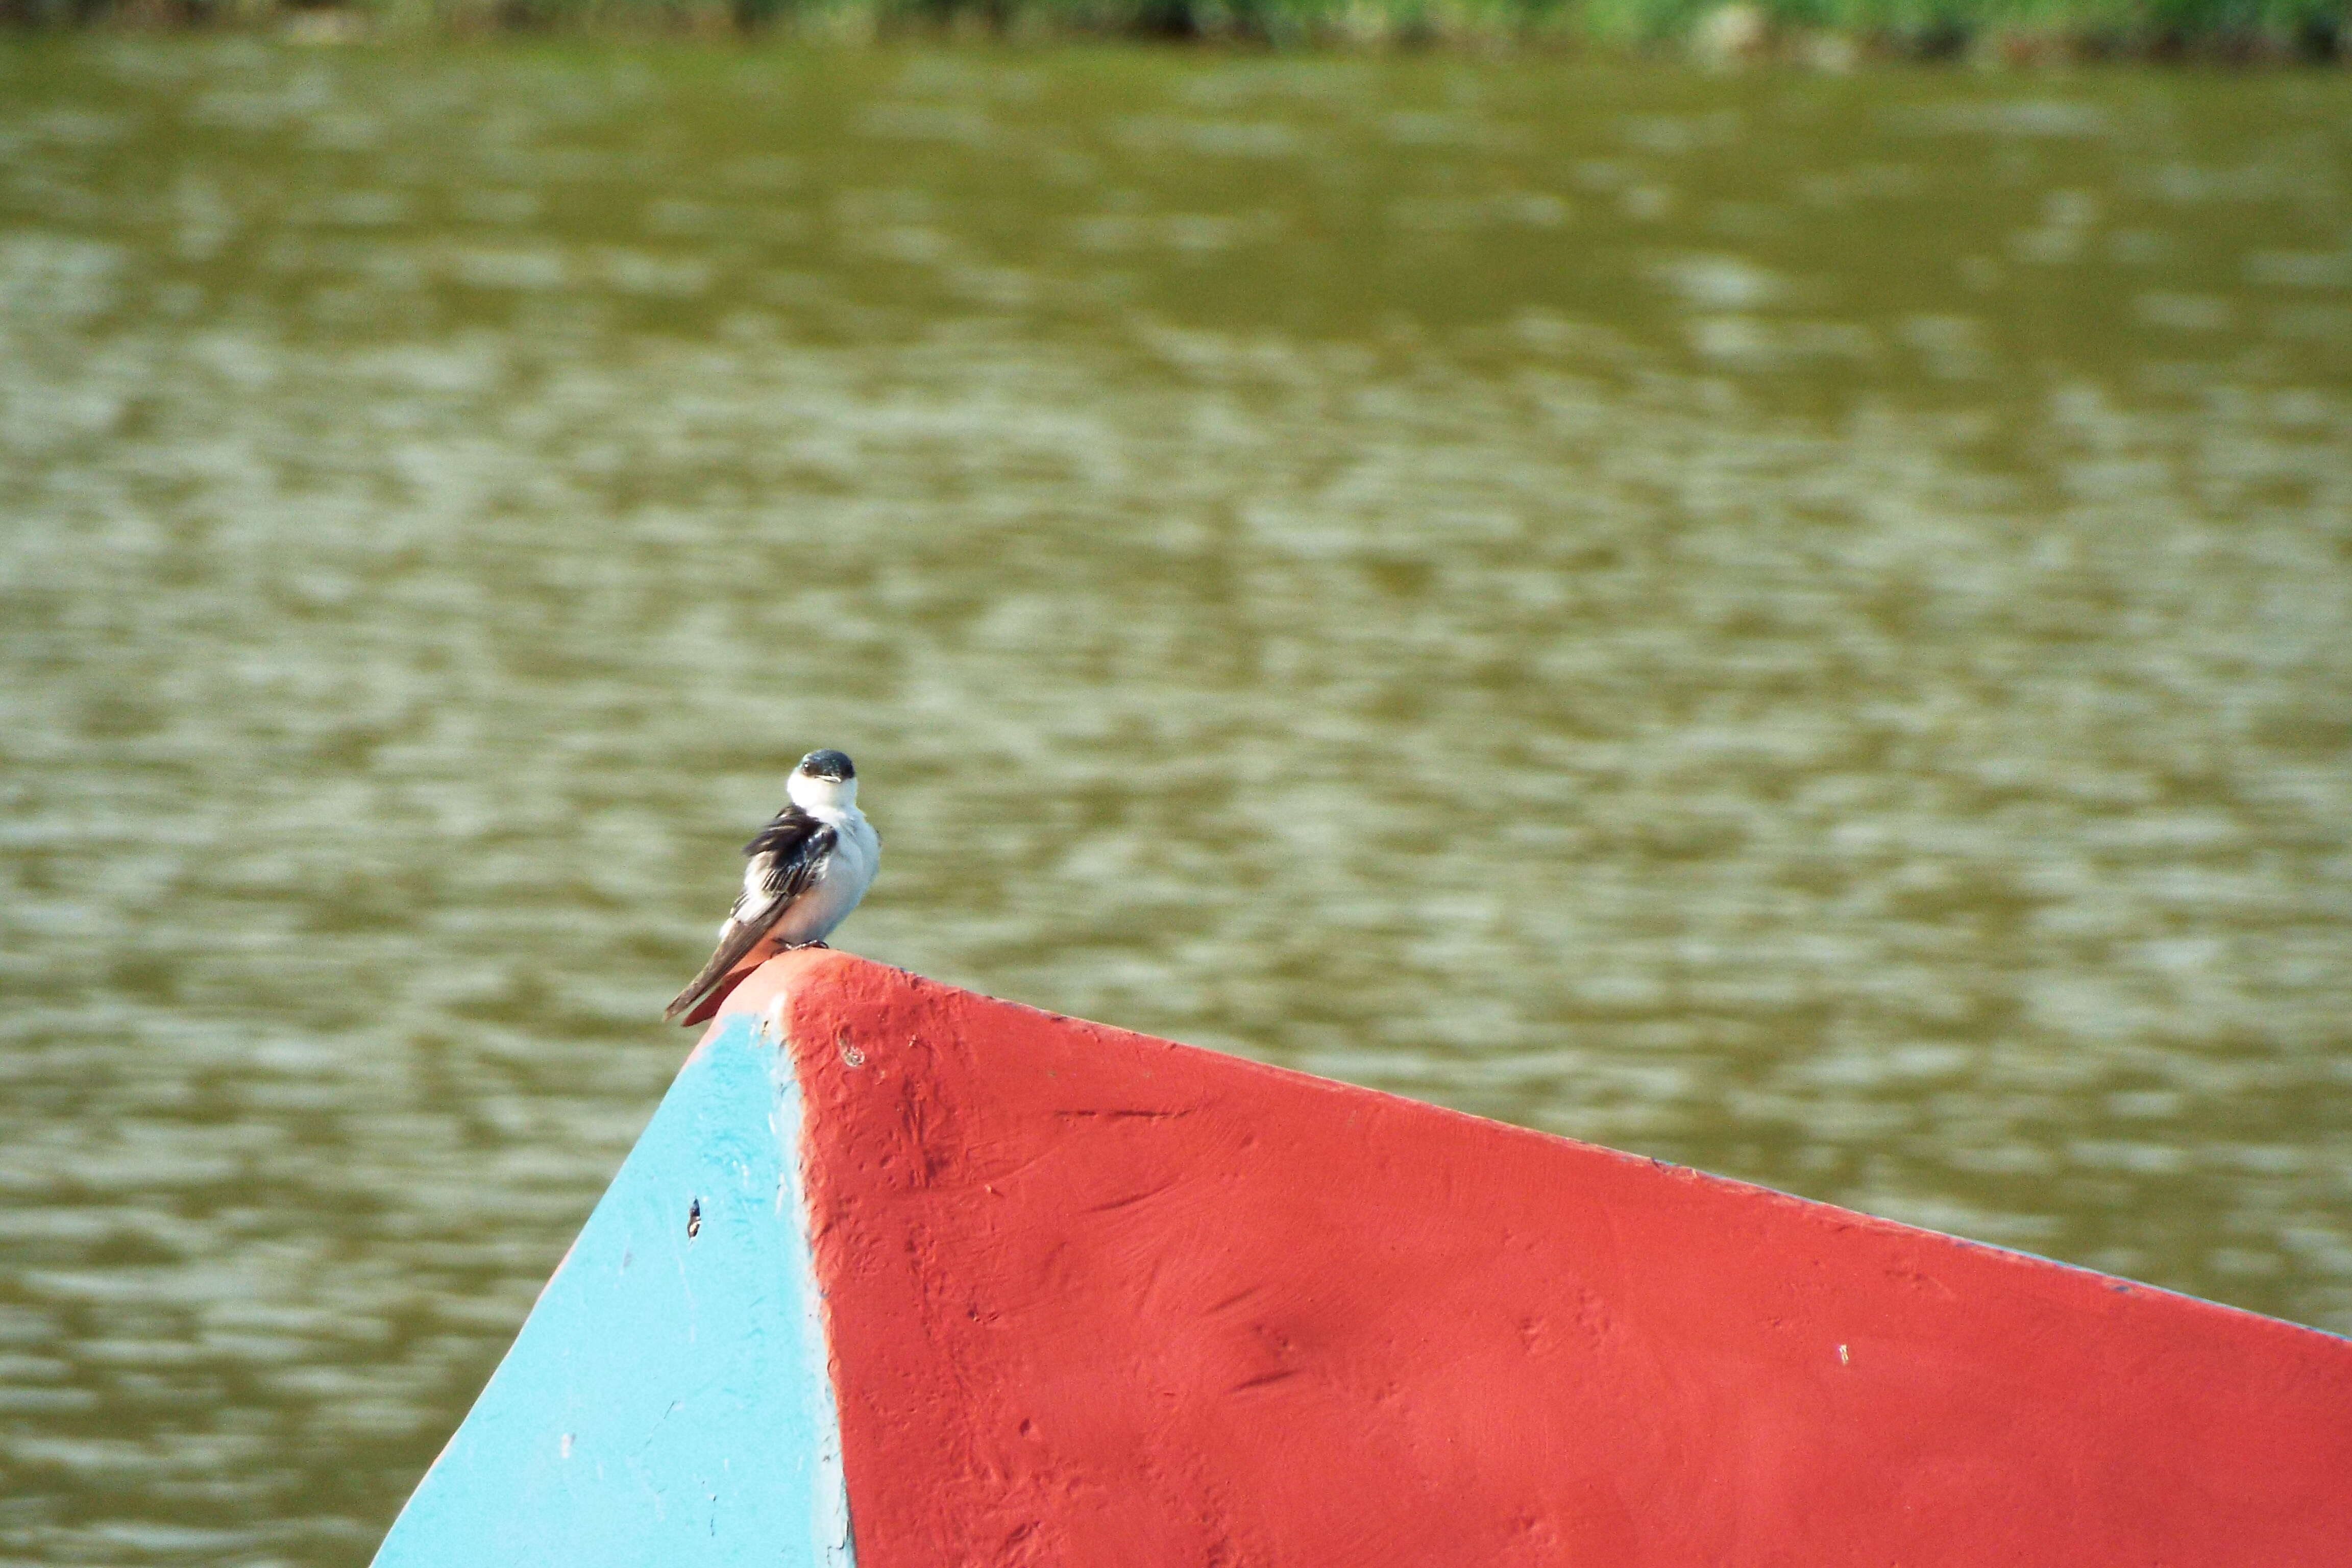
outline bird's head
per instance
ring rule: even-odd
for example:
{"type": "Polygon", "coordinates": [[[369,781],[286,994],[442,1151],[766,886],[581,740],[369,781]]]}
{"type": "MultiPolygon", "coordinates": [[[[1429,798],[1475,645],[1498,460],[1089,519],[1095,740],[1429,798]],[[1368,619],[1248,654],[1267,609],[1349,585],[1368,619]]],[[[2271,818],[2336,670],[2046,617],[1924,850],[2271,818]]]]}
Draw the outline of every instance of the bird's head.
{"type": "Polygon", "coordinates": [[[788,792],[793,803],[805,810],[822,806],[845,807],[854,805],[857,789],[854,765],[846,753],[830,749],[814,751],[802,759],[788,781],[788,792]]]}

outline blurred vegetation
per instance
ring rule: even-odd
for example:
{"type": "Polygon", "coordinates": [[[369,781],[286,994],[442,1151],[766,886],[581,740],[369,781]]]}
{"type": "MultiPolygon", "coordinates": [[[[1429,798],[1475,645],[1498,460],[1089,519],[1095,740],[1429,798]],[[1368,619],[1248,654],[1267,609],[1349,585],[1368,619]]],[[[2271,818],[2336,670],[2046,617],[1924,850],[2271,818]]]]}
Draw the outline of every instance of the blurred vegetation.
{"type": "Polygon", "coordinates": [[[2340,60],[2352,56],[2352,0],[0,0],[0,26],[265,26],[317,43],[390,33],[563,30],[703,34],[770,32],[845,40],[920,36],[994,38],[1110,37],[1273,46],[1512,45],[1686,51],[1717,62],[1778,59],[1834,67],[1873,58],[1976,60],[2020,64],[2117,58],[2172,58],[2237,62],[2340,60]]]}

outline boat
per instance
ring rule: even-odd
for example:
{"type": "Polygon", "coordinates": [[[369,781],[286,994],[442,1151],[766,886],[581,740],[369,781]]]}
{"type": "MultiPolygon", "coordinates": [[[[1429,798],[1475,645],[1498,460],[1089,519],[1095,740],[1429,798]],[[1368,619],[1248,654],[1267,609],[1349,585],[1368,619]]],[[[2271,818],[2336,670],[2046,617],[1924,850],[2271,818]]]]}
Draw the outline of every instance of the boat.
{"type": "Polygon", "coordinates": [[[979,995],[835,951],[781,954],[740,975],[492,1377],[381,1545],[376,1568],[782,1564],[825,1568],[1443,1568],[2063,1564],[2339,1568],[2352,1561],[2352,1340],[1647,1159],[979,995]]]}

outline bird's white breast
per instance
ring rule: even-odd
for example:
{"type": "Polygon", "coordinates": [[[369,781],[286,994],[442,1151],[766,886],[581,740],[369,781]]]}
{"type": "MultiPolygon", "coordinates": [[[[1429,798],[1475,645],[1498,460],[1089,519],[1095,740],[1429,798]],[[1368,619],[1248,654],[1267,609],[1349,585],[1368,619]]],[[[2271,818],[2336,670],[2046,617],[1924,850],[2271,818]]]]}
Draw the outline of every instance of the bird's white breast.
{"type": "Polygon", "coordinates": [[[879,837],[861,812],[853,807],[817,806],[811,813],[835,831],[835,843],[814,885],[788,909],[772,931],[770,938],[784,947],[804,945],[824,940],[858,905],[878,869],[879,837]]]}

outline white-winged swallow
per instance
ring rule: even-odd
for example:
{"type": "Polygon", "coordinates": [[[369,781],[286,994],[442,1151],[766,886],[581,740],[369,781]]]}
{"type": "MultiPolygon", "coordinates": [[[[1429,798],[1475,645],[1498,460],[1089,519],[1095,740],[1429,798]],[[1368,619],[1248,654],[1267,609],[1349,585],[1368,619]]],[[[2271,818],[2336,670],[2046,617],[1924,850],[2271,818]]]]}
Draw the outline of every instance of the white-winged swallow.
{"type": "Polygon", "coordinates": [[[688,1011],[720,983],[746,955],[765,945],[770,952],[819,944],[857,905],[878,870],[879,837],[855,804],[858,785],[851,758],[837,750],[819,750],[803,756],[787,782],[788,804],[743,849],[749,859],[741,891],[721,929],[718,947],[705,966],[665,1010],[666,1021],[688,1011]]]}

